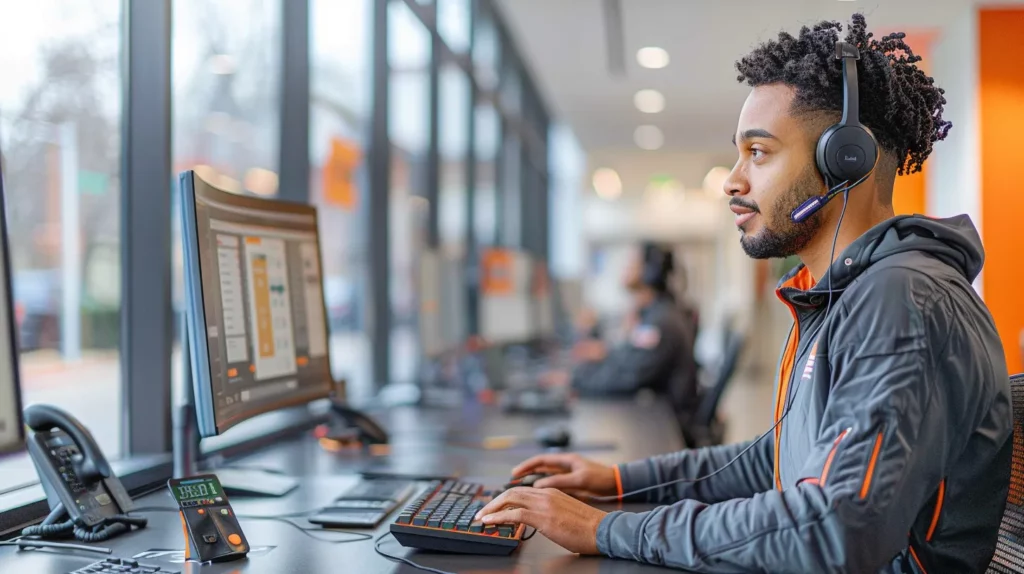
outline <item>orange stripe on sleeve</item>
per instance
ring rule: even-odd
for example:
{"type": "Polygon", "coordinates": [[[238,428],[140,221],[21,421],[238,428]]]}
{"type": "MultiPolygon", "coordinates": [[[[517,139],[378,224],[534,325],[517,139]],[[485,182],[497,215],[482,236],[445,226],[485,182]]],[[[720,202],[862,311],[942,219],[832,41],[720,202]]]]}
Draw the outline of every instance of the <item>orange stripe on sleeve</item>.
{"type": "Polygon", "coordinates": [[[877,436],[872,454],[860,493],[860,498],[862,499],[866,498],[869,492],[874,472],[882,443],[882,433],[880,432],[877,436]]]}
{"type": "Polygon", "coordinates": [[[849,431],[849,429],[845,429],[834,442],[834,444],[825,462],[822,473],[818,482],[820,486],[825,487],[829,472],[840,443],[849,431]]]}
{"type": "Polygon", "coordinates": [[[920,571],[926,574],[928,573],[923,566],[916,552],[912,546],[908,546],[910,554],[920,571]]]}
{"type": "Polygon", "coordinates": [[[624,493],[622,484],[620,470],[618,465],[614,465],[613,470],[616,486],[618,499],[621,501],[624,493]]]}
{"type": "Polygon", "coordinates": [[[936,505],[931,523],[926,536],[926,541],[931,541],[936,529],[944,502],[945,486],[945,478],[940,483],[936,505]]]}

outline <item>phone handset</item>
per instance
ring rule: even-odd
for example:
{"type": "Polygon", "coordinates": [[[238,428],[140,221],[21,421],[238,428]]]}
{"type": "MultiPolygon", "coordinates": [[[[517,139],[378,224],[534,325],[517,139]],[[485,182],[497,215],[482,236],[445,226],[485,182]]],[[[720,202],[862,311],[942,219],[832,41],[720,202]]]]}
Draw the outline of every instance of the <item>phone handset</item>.
{"type": "Polygon", "coordinates": [[[62,537],[74,536],[85,542],[98,542],[128,531],[132,526],[145,527],[147,522],[144,518],[126,516],[133,506],[130,496],[114,473],[91,433],[76,418],[55,406],[35,404],[25,408],[24,421],[32,432],[28,442],[29,452],[41,480],[51,511],[42,525],[26,528],[22,533],[27,536],[62,537]]]}

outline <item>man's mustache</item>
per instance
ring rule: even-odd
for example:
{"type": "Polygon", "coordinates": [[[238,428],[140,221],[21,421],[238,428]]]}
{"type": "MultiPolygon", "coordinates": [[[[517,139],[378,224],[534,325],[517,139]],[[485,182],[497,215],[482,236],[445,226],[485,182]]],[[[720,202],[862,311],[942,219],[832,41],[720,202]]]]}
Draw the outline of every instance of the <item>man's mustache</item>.
{"type": "Polygon", "coordinates": [[[748,209],[756,213],[761,213],[758,207],[755,203],[747,201],[738,197],[734,197],[730,199],[729,204],[731,206],[738,206],[743,208],[748,209]]]}

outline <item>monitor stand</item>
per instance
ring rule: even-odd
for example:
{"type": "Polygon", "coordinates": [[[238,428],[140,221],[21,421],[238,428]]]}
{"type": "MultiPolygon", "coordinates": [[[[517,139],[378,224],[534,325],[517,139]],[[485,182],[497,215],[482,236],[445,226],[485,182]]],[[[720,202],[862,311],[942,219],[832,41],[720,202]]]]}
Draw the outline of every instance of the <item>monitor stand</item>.
{"type": "Polygon", "coordinates": [[[207,472],[215,473],[228,496],[264,496],[277,497],[282,496],[296,489],[300,485],[297,479],[281,474],[260,469],[242,468],[225,468],[214,470],[200,470],[199,465],[200,438],[196,416],[186,315],[182,313],[182,334],[181,351],[183,380],[181,396],[177,397],[176,404],[173,410],[173,478],[185,478],[207,472]]]}

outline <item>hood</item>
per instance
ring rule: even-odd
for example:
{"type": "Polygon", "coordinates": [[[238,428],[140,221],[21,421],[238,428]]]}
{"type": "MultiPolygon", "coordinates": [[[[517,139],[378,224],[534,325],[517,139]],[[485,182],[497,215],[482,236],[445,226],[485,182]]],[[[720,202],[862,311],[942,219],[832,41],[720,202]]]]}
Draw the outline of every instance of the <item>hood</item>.
{"type": "MultiPolygon", "coordinates": [[[[922,252],[937,258],[954,268],[969,282],[973,282],[980,272],[984,262],[984,251],[980,236],[969,216],[963,215],[942,219],[930,218],[918,215],[893,217],[873,227],[847,247],[835,260],[824,278],[809,291],[816,292],[841,291],[870,266],[887,257],[910,251],[922,252]]],[[[804,269],[802,264],[785,276],[779,285],[781,289],[804,269]]]]}

